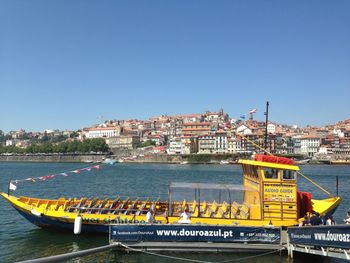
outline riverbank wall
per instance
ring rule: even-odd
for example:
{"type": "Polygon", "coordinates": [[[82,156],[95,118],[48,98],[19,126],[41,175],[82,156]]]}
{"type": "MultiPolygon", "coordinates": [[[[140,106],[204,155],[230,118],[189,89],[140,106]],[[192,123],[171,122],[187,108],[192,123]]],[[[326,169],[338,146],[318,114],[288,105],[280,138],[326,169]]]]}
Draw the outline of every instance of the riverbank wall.
{"type": "Polygon", "coordinates": [[[103,155],[54,155],[47,154],[43,155],[0,155],[0,162],[100,162],[107,158],[112,158],[118,160],[122,160],[126,163],[164,163],[175,164],[180,163],[203,164],[215,164],[220,163],[221,160],[226,160],[233,161],[236,157],[229,155],[194,155],[196,154],[188,155],[179,155],[157,154],[135,155],[131,156],[119,155],[109,155],[111,156],[103,155]]]}
{"type": "Polygon", "coordinates": [[[13,155],[7,156],[1,155],[0,158],[0,162],[71,162],[75,163],[84,162],[100,162],[107,156],[103,155],[34,155],[30,156],[22,155],[13,155]]]}
{"type": "MultiPolygon", "coordinates": [[[[107,158],[113,158],[117,160],[122,160],[126,163],[149,163],[178,164],[182,163],[195,164],[218,164],[224,161],[231,164],[236,163],[236,160],[241,158],[245,159],[250,158],[249,156],[227,155],[200,155],[196,154],[184,155],[152,154],[142,155],[125,156],[124,154],[120,155],[114,155],[110,156],[104,155],[66,155],[68,154],[54,155],[46,154],[44,155],[0,155],[0,162],[66,162],[79,163],[100,162],[107,158]]],[[[339,163],[328,161],[329,162],[314,160],[310,160],[307,164],[350,164],[350,162],[343,163],[339,163]]]]}

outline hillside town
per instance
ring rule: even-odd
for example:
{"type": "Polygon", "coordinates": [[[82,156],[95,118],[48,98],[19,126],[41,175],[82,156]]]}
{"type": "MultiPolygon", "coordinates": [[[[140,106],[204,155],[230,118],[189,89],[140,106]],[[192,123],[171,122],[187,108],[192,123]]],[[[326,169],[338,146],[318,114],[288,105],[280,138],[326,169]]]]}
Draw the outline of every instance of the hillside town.
{"type": "Polygon", "coordinates": [[[6,134],[0,132],[0,139],[3,147],[16,147],[24,149],[28,147],[33,143],[41,143],[49,141],[53,143],[64,141],[83,141],[87,139],[103,138],[113,154],[118,155],[118,153],[131,151],[137,149],[146,149],[154,154],[180,155],[197,154],[207,154],[211,155],[224,154],[250,154],[260,151],[258,146],[264,147],[273,154],[288,155],[299,155],[305,158],[324,160],[346,160],[350,158],[350,119],[345,120],[319,127],[301,127],[269,122],[266,126],[264,121],[254,120],[253,115],[257,110],[251,111],[247,120],[243,119],[237,120],[233,119],[222,109],[216,112],[207,111],[203,113],[168,116],[163,115],[145,120],[109,120],[99,124],[76,131],[45,130],[44,132],[28,132],[22,129],[18,131],[11,131],[6,134]]]}

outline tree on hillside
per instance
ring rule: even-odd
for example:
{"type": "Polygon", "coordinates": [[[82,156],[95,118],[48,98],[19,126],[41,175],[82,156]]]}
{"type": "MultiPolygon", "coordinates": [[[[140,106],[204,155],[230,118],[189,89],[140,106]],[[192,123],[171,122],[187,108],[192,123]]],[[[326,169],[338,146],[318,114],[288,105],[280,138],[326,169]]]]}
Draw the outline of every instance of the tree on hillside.
{"type": "Polygon", "coordinates": [[[5,135],[3,131],[1,129],[0,132],[0,143],[4,142],[5,139],[5,135]]]}
{"type": "Polygon", "coordinates": [[[148,140],[140,144],[140,147],[145,147],[154,146],[157,144],[155,142],[151,140],[148,140]]]}

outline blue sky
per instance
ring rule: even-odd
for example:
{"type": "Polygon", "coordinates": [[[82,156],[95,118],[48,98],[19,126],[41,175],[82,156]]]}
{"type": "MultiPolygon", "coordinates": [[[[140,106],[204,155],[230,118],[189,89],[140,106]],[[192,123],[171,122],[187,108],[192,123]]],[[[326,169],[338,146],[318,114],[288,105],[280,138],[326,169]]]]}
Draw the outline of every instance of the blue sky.
{"type": "Polygon", "coordinates": [[[102,116],[106,119],[125,119],[132,118],[145,119],[162,114],[200,113],[208,110],[215,111],[222,108],[234,118],[254,108],[258,108],[256,118],[262,120],[266,100],[270,101],[270,119],[277,122],[304,126],[308,124],[320,126],[350,117],[349,103],[350,93],[350,1],[324,1],[320,0],[298,1],[234,1],[183,1],[110,1],[70,0],[50,1],[2,0],[0,4],[0,89],[1,99],[0,129],[7,131],[22,128],[33,131],[48,129],[79,129],[98,122],[97,116],[102,116]]]}

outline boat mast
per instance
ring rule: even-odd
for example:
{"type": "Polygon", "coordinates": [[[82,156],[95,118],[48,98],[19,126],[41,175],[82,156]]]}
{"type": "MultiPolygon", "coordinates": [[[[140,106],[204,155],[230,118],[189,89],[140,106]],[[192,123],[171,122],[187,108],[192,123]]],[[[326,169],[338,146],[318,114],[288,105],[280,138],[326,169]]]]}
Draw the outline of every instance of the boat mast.
{"type": "Polygon", "coordinates": [[[266,105],[266,112],[264,113],[266,117],[265,126],[265,139],[264,143],[265,153],[265,155],[268,147],[268,135],[267,131],[268,119],[268,111],[269,103],[267,100],[266,105]]]}

